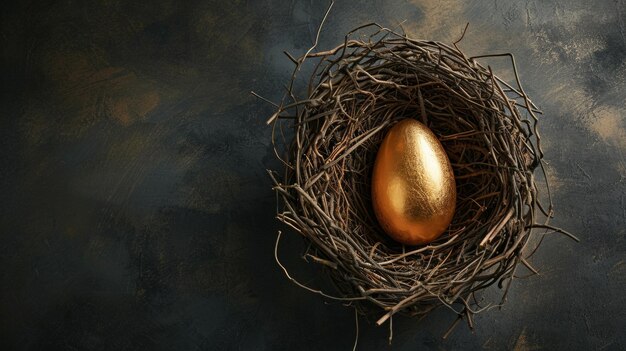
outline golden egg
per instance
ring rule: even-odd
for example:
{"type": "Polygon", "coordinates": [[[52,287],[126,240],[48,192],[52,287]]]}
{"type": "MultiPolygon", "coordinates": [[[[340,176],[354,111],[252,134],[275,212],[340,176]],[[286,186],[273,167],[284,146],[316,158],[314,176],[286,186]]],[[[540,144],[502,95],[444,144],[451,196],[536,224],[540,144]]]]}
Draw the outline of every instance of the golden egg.
{"type": "Polygon", "coordinates": [[[435,240],[447,229],[454,215],[456,200],[456,189],[454,176],[450,162],[441,144],[432,131],[423,124],[413,119],[405,119],[396,124],[387,132],[377,153],[372,176],[372,199],[374,212],[381,226],[388,235],[398,242],[408,245],[424,244],[435,240]]]}

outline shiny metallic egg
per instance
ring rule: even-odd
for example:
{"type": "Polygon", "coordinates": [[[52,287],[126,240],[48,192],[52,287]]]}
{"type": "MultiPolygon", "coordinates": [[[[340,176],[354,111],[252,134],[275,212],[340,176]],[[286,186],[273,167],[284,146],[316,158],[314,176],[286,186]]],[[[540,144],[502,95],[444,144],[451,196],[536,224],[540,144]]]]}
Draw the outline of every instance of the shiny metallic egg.
{"type": "Polygon", "coordinates": [[[405,119],[393,126],[386,134],[377,153],[372,175],[372,199],[374,212],[382,228],[391,238],[405,245],[415,245],[428,243],[439,237],[449,226],[454,215],[456,202],[456,189],[455,180],[451,165],[443,147],[432,131],[423,124],[413,119],[405,119]]]}

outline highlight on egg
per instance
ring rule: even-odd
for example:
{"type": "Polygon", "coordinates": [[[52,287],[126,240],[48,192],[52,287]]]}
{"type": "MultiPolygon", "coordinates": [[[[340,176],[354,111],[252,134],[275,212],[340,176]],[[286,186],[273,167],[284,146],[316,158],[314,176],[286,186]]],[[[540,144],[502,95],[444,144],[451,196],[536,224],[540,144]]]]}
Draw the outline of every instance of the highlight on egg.
{"type": "Polygon", "coordinates": [[[386,134],[377,153],[372,175],[372,203],[375,214],[382,228],[391,238],[405,245],[425,244],[434,240],[446,231],[454,216],[456,201],[456,188],[454,176],[450,162],[441,143],[428,127],[414,119],[405,119],[393,126],[386,134]]]}

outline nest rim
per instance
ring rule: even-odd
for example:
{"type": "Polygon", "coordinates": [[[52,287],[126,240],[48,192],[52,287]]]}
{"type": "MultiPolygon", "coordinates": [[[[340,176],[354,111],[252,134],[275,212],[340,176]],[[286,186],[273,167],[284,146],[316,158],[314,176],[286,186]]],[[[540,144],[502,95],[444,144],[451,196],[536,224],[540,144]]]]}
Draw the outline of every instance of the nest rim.
{"type": "Polygon", "coordinates": [[[444,304],[472,325],[473,314],[501,305],[505,299],[516,268],[521,263],[536,272],[525,259],[534,253],[547,232],[565,232],[548,224],[553,214],[549,183],[545,184],[548,196],[547,210],[539,201],[534,172],[537,167],[545,174],[541,141],[537,128],[539,110],[522,89],[513,55],[507,54],[467,57],[455,44],[413,39],[372,22],[349,32],[343,44],[327,51],[313,52],[315,45],[300,58],[289,57],[296,65],[285,97],[268,121],[272,126],[273,151],[284,166],[283,172],[269,171],[277,197],[277,218],[303,236],[309,244],[305,256],[322,265],[340,294],[336,296],[311,288],[293,279],[279,260],[277,252],[280,233],[277,239],[275,257],[287,276],[299,286],[332,299],[346,302],[363,315],[377,314],[379,326],[398,313],[421,317],[444,304]],[[427,245],[408,247],[395,243],[384,234],[372,212],[369,188],[373,158],[387,130],[400,120],[419,116],[440,140],[450,159],[457,184],[457,204],[452,224],[442,236],[427,245]],[[476,58],[505,56],[511,59],[517,87],[493,75],[490,67],[481,65],[476,58]],[[308,81],[308,90],[304,100],[296,97],[294,83],[302,65],[311,58],[318,60],[308,81]],[[496,283],[504,290],[500,301],[483,306],[475,294],[496,283]],[[534,227],[546,230],[532,248],[527,248],[534,227]],[[362,39],[351,39],[352,34],[373,27],[375,32],[362,39]],[[293,129],[293,139],[286,140],[282,129],[285,122],[293,129]],[[538,209],[546,218],[538,224],[538,209]]]}

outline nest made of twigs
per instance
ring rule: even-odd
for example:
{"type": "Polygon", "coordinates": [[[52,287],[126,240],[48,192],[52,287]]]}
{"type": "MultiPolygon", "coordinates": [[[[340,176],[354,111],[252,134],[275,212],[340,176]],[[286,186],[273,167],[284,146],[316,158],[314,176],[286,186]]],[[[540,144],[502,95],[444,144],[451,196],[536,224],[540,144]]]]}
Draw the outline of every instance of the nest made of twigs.
{"type": "Polygon", "coordinates": [[[274,126],[273,140],[277,156],[284,163],[284,171],[270,172],[280,205],[277,218],[298,232],[310,243],[306,258],[323,265],[340,293],[336,296],[297,284],[332,299],[347,301],[361,312],[377,312],[379,325],[398,312],[422,316],[440,305],[448,305],[472,324],[472,314],[502,302],[519,262],[533,270],[525,259],[532,227],[558,230],[545,223],[537,224],[536,210],[540,209],[549,219],[552,205],[545,211],[538,202],[538,190],[533,171],[543,164],[537,122],[538,109],[525,94],[515,69],[516,84],[509,84],[492,73],[491,69],[466,56],[457,46],[434,41],[417,40],[373,24],[356,29],[375,28],[375,33],[360,39],[351,39],[352,31],[343,44],[325,52],[308,52],[298,60],[290,56],[296,66],[285,98],[268,122],[274,126]],[[374,217],[370,195],[370,177],[378,147],[389,128],[404,118],[415,118],[426,124],[440,140],[452,164],[458,193],[455,216],[449,228],[439,239],[425,246],[408,247],[397,244],[386,236],[374,217]],[[296,98],[294,82],[304,62],[316,62],[304,99],[296,98]],[[502,301],[481,305],[475,293],[495,283],[504,289],[502,301]],[[284,126],[293,128],[283,149],[279,139],[284,126]]]}

